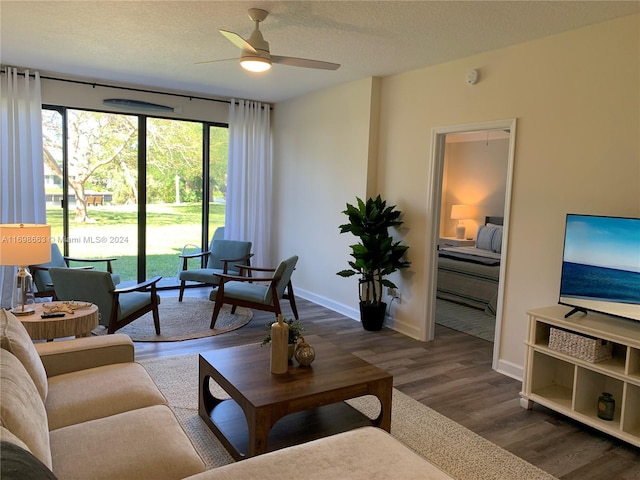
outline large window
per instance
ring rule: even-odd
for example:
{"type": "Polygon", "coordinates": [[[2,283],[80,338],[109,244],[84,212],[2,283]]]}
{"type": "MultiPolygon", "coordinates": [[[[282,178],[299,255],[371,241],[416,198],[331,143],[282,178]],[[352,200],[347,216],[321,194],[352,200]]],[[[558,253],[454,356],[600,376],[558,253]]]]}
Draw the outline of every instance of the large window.
{"type": "Polygon", "coordinates": [[[156,275],[162,275],[161,287],[177,286],[178,256],[182,251],[206,247],[210,236],[217,226],[224,225],[227,160],[228,129],[223,125],[165,119],[138,115],[109,113],[53,107],[43,109],[43,128],[47,208],[47,221],[52,227],[52,237],[63,252],[73,257],[95,258],[116,257],[114,268],[125,283],[134,283],[156,275]]]}

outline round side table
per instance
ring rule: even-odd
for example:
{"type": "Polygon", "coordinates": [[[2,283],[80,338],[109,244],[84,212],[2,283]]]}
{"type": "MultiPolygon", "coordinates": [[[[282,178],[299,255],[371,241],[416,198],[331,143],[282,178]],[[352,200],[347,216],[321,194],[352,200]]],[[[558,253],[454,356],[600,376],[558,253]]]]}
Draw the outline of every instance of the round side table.
{"type": "Polygon", "coordinates": [[[45,307],[58,306],[63,306],[66,302],[45,302],[45,303],[35,303],[35,313],[30,315],[18,316],[17,317],[25,327],[32,340],[52,340],[55,338],[60,338],[73,336],[78,337],[89,336],[92,330],[98,326],[99,315],[98,314],[98,307],[94,304],[90,304],[86,307],[78,308],[74,309],[73,313],[63,312],[66,314],[62,317],[46,318],[40,318],[45,311],[45,307]]]}

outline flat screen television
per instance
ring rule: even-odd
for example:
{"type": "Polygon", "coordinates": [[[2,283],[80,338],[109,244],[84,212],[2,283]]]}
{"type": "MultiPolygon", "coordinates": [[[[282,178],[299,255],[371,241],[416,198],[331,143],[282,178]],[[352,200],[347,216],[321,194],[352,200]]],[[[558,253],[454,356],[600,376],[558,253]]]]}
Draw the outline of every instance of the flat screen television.
{"type": "Polygon", "coordinates": [[[603,216],[567,214],[566,221],[559,303],[573,308],[565,317],[577,312],[594,311],[634,320],[640,321],[640,218],[631,218],[603,216]]]}

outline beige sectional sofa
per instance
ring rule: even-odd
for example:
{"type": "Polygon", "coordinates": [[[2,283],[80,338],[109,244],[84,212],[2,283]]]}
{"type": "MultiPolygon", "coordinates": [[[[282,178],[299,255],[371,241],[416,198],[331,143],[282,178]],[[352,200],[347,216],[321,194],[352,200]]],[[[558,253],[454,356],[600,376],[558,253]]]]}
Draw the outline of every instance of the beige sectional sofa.
{"type": "Polygon", "coordinates": [[[180,479],[205,470],[205,466],[162,395],[144,368],[134,361],[134,343],[124,334],[33,344],[21,323],[10,312],[0,311],[0,318],[0,436],[28,450],[60,479],[180,479]]]}
{"type": "Polygon", "coordinates": [[[270,478],[330,479],[413,478],[441,480],[449,477],[379,428],[367,427],[281,450],[205,472],[205,465],[159,390],[142,365],[134,362],[134,346],[128,336],[121,334],[33,344],[18,319],[9,312],[0,309],[0,454],[2,479],[112,479],[196,480],[270,478]]]}

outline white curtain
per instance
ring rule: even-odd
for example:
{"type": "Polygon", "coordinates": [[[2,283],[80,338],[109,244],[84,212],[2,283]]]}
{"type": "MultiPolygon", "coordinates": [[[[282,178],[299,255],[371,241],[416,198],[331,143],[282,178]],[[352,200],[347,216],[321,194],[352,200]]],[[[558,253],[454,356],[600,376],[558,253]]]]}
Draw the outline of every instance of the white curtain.
{"type": "MultiPolygon", "coordinates": [[[[17,69],[7,67],[0,76],[0,223],[34,223],[45,224],[46,218],[41,109],[42,105],[40,79],[38,72],[30,74],[28,70],[19,74],[17,69]]],[[[11,307],[11,289],[14,267],[0,267],[0,306],[11,307]]],[[[3,247],[0,239],[0,249],[3,247]]]]}
{"type": "Polygon", "coordinates": [[[257,102],[241,100],[232,100],[230,104],[229,119],[229,144],[225,235],[226,239],[246,240],[252,242],[252,265],[263,267],[274,267],[270,253],[272,186],[272,148],[270,122],[270,107],[257,102]]]}

